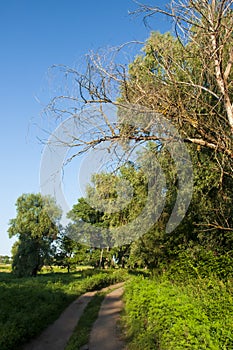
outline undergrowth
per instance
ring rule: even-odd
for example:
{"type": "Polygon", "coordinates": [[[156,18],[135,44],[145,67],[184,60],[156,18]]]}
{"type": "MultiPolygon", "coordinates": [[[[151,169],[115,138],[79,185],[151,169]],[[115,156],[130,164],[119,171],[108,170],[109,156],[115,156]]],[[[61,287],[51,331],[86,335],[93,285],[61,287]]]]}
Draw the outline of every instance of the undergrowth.
{"type": "Polygon", "coordinates": [[[208,349],[213,350],[233,350],[233,306],[232,301],[233,283],[229,281],[223,282],[215,277],[201,278],[190,278],[182,282],[171,281],[166,274],[159,277],[158,276],[151,279],[140,276],[135,277],[128,282],[125,288],[125,312],[122,319],[127,332],[127,336],[129,344],[127,348],[137,350],[141,349],[146,350],[152,349],[163,350],[183,350],[185,349],[196,350],[208,349]]]}

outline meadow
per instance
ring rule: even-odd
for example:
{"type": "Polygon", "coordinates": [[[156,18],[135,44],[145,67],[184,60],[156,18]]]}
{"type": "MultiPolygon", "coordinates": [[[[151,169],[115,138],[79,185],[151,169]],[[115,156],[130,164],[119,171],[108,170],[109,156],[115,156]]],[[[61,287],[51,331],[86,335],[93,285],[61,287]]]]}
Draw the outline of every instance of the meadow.
{"type": "Polygon", "coordinates": [[[15,278],[10,272],[8,266],[1,266],[0,277],[0,350],[12,350],[19,349],[27,342],[38,334],[58,317],[65,307],[81,294],[87,291],[98,289],[117,282],[123,281],[126,277],[127,273],[123,273],[119,270],[114,271],[96,270],[91,269],[73,272],[69,274],[62,272],[44,272],[35,278],[15,278]]]}

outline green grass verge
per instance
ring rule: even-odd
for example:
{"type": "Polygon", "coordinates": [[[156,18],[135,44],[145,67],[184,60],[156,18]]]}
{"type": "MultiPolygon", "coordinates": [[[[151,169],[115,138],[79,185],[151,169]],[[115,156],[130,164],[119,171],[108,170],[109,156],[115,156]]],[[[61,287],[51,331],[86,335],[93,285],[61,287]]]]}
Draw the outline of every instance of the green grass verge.
{"type": "Polygon", "coordinates": [[[156,350],[182,350],[186,349],[195,350],[233,350],[233,305],[232,301],[233,293],[233,282],[223,282],[215,278],[195,278],[188,280],[184,283],[180,282],[176,283],[170,281],[163,276],[162,278],[146,279],[148,278],[136,277],[128,282],[125,288],[125,313],[122,319],[125,327],[129,344],[127,349],[134,350],[156,350]]]}
{"type": "Polygon", "coordinates": [[[127,278],[127,271],[100,271],[89,270],[70,274],[58,273],[42,274],[35,278],[24,278],[18,279],[8,272],[0,272],[0,350],[12,350],[19,349],[25,343],[38,334],[51,323],[57,319],[66,306],[76,298],[87,291],[99,289],[114,283],[122,281],[127,278]]]}
{"type": "Polygon", "coordinates": [[[93,297],[86,307],[83,314],[80,319],[75,329],[73,334],[69,340],[69,341],[65,349],[66,350],[76,350],[80,349],[80,347],[88,343],[91,330],[94,323],[98,316],[98,313],[101,306],[102,301],[103,301],[106,294],[107,293],[99,292],[93,297]]]}

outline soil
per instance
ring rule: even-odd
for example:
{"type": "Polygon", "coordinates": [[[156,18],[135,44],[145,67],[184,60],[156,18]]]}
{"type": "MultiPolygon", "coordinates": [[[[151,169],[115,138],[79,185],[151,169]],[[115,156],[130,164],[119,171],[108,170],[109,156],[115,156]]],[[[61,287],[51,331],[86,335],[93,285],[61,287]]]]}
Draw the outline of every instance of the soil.
{"type": "MultiPolygon", "coordinates": [[[[123,349],[123,343],[119,338],[117,331],[117,322],[123,305],[121,298],[123,291],[123,283],[118,283],[120,284],[113,285],[101,290],[104,291],[115,289],[107,295],[104,300],[101,307],[98,318],[93,327],[90,339],[90,344],[84,346],[83,349],[98,350],[118,350],[123,349]]],[[[56,321],[41,333],[39,337],[31,341],[30,343],[23,347],[23,350],[64,350],[66,345],[76,326],[85,308],[91,299],[98,291],[94,291],[92,292],[88,292],[84,294],[68,306],[56,321]]]]}
{"type": "Polygon", "coordinates": [[[123,291],[123,286],[113,291],[106,296],[101,306],[99,313],[98,318],[94,324],[90,337],[89,350],[120,350],[124,349],[124,343],[122,339],[120,339],[119,324],[120,313],[123,307],[122,297],[123,291]]]}

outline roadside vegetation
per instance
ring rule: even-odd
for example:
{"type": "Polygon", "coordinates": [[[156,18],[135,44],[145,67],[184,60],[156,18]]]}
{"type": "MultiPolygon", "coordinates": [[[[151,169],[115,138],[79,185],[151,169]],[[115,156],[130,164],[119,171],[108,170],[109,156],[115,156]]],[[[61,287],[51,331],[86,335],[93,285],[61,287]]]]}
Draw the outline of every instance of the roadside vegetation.
{"type": "Polygon", "coordinates": [[[0,350],[15,350],[38,334],[50,324],[57,319],[66,306],[79,296],[87,291],[100,289],[111,284],[125,280],[127,277],[127,271],[123,272],[119,270],[114,271],[87,270],[83,271],[70,273],[46,273],[40,274],[35,278],[17,278],[9,272],[0,272],[0,303],[1,307],[0,320],[0,350]]]}
{"type": "MultiPolygon", "coordinates": [[[[233,305],[232,301],[233,291],[233,281],[232,266],[233,260],[229,260],[230,266],[225,266],[231,269],[231,274],[226,278],[221,279],[214,274],[204,270],[203,266],[195,266],[191,264],[191,259],[187,258],[183,263],[171,266],[170,270],[166,271],[161,274],[155,273],[150,278],[142,276],[136,276],[129,281],[126,285],[124,298],[125,302],[125,310],[122,316],[122,327],[124,331],[129,350],[148,350],[152,349],[165,350],[182,350],[186,349],[195,350],[229,350],[233,349],[233,305]]],[[[216,268],[217,262],[213,261],[216,268]]]]}

